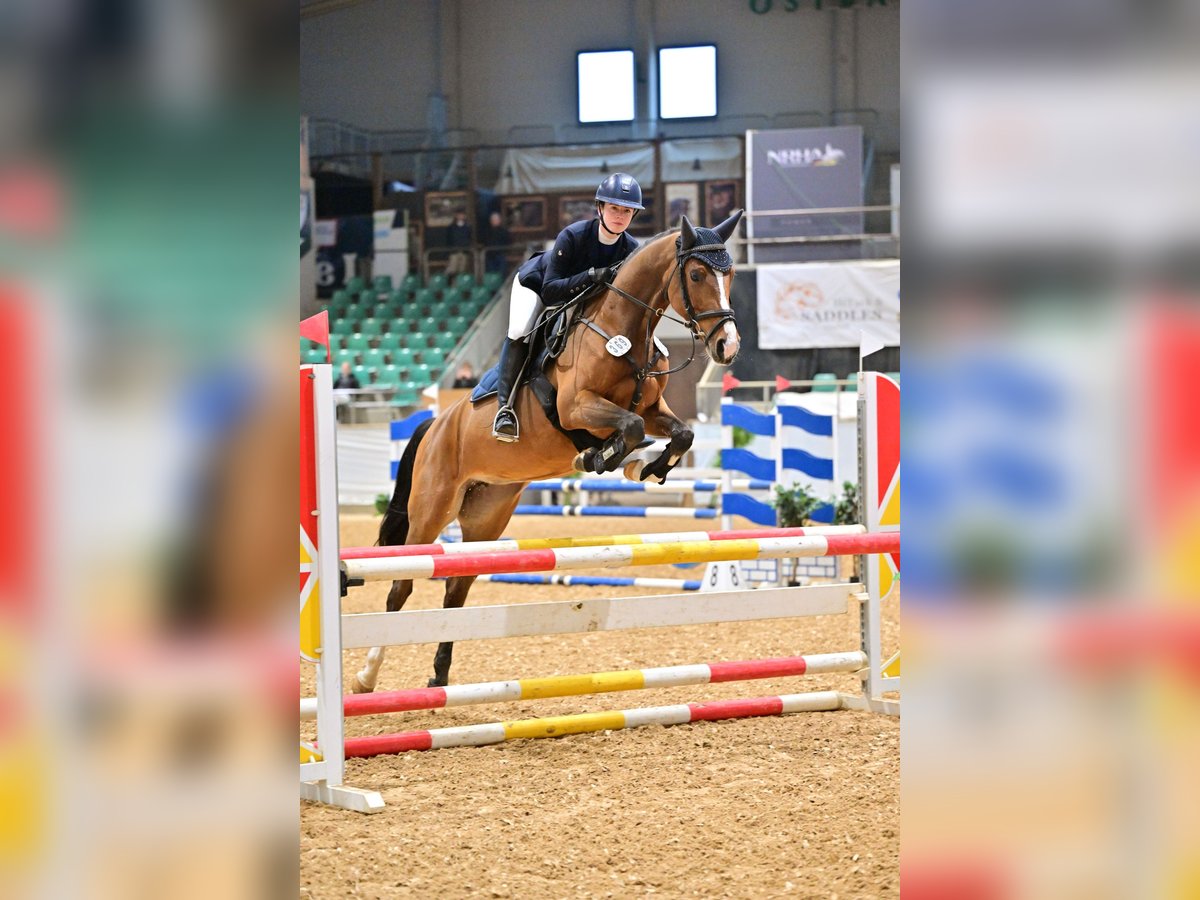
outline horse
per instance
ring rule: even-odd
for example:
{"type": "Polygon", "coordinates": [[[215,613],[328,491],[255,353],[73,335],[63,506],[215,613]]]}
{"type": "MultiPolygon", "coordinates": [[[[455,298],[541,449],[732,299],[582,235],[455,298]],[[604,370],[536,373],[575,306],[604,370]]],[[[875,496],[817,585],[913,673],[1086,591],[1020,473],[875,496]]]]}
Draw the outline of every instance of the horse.
{"type": "MultiPolygon", "coordinates": [[[[575,471],[610,472],[620,468],[648,434],[669,439],[658,458],[625,464],[626,476],[662,479],[692,445],[693,433],[667,406],[662,393],[671,369],[653,334],[660,320],[674,312],[693,334],[693,358],[697,341],[702,341],[709,358],[719,365],[731,365],[741,347],[730,299],[734,265],[724,246],[743,214],[740,209],[713,229],[697,228],[684,216],[679,231],[667,231],[648,240],[623,262],[611,284],[596,286],[594,296],[580,297],[579,312],[566,333],[564,346],[543,373],[556,392],[555,409],[561,428],[591,440],[583,450],[545,415],[530,388],[520,391],[516,406],[523,426],[519,443],[500,443],[490,436],[496,401],[490,398],[474,403],[466,397],[416,430],[402,456],[394,490],[380,527],[378,545],[431,543],[457,517],[464,541],[497,540],[509,523],[523,491],[531,481],[563,477],[575,471]],[[705,334],[702,324],[715,319],[705,334]]],[[[350,683],[356,694],[374,691],[385,647],[370,649],[366,665],[350,683]]],[[[455,577],[447,579],[443,607],[463,607],[475,577],[455,577]]],[[[453,644],[445,641],[437,649],[430,686],[448,685],[453,644]]],[[[412,580],[393,581],[387,600],[387,611],[400,611],[412,591],[412,580]]]]}

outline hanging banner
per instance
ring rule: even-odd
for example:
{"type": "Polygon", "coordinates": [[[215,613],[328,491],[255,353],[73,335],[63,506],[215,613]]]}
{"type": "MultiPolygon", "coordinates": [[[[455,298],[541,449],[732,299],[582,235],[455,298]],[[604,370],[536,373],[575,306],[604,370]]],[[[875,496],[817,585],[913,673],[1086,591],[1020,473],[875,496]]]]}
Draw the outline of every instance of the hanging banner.
{"type": "Polygon", "coordinates": [[[747,131],[747,190],[749,219],[748,234],[752,239],[775,239],[781,243],[751,243],[749,259],[751,263],[804,261],[815,258],[829,259],[861,256],[860,245],[851,238],[864,232],[863,212],[781,215],[757,215],[776,211],[859,208],[863,205],[862,162],[862,129],[859,125],[837,127],[747,131]],[[787,238],[824,237],[847,235],[847,242],[808,243],[782,240],[787,238]]]}
{"type": "Polygon", "coordinates": [[[759,266],[756,271],[759,342],[760,349],[791,349],[857,347],[863,338],[891,346],[900,346],[900,263],[895,260],[846,263],[759,266]]]}

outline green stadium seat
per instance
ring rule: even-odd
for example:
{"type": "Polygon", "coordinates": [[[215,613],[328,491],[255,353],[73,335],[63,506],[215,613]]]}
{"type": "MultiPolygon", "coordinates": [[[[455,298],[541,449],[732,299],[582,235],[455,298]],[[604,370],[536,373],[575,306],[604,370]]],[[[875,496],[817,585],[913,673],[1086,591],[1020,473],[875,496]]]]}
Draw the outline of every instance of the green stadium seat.
{"type": "Polygon", "coordinates": [[[302,361],[306,364],[321,364],[326,362],[326,351],[322,348],[313,348],[303,350],[301,356],[302,361]]]}
{"type": "Polygon", "coordinates": [[[413,382],[423,388],[427,386],[431,383],[432,379],[431,367],[423,364],[415,364],[409,367],[413,382]]]}
{"type": "Polygon", "coordinates": [[[386,351],[379,349],[368,349],[361,353],[362,360],[364,364],[377,368],[381,367],[386,364],[386,351]]]}
{"type": "Polygon", "coordinates": [[[370,386],[373,380],[374,371],[374,367],[362,364],[353,366],[353,371],[363,389],[370,386]]]}
{"type": "Polygon", "coordinates": [[[449,283],[446,274],[439,273],[430,277],[425,287],[439,294],[447,288],[449,283]]]}
{"type": "Polygon", "coordinates": [[[401,289],[410,292],[414,292],[422,286],[420,276],[415,273],[408,273],[401,283],[401,289]]]}
{"type": "Polygon", "coordinates": [[[401,307],[390,300],[389,301],[378,303],[372,310],[372,317],[389,323],[398,318],[402,317],[401,307]]]}
{"type": "Polygon", "coordinates": [[[436,369],[440,370],[444,368],[446,355],[441,349],[434,349],[428,348],[421,352],[421,364],[429,366],[432,369],[436,369]]]}
{"type": "Polygon", "coordinates": [[[412,303],[417,306],[427,306],[433,303],[436,298],[433,289],[426,287],[416,291],[413,298],[412,303]]]}
{"type": "Polygon", "coordinates": [[[359,276],[353,276],[345,283],[345,290],[352,294],[362,291],[366,287],[365,280],[359,276]]]}
{"type": "Polygon", "coordinates": [[[379,349],[387,351],[390,353],[400,350],[403,345],[401,334],[392,332],[381,336],[377,338],[376,345],[379,349]]]}
{"type": "Polygon", "coordinates": [[[453,284],[455,288],[462,289],[469,289],[473,287],[475,283],[474,276],[470,273],[460,273],[454,280],[453,284]]]}
{"type": "Polygon", "coordinates": [[[366,335],[358,333],[345,337],[345,347],[350,350],[361,352],[370,349],[370,337],[366,335]]]}
{"type": "Polygon", "coordinates": [[[354,333],[356,329],[356,322],[348,317],[343,317],[333,320],[331,327],[332,332],[342,335],[346,335],[354,333]]]}
{"type": "Polygon", "coordinates": [[[353,366],[358,364],[358,352],[353,350],[339,350],[334,355],[334,366],[340,369],[340,367],[343,363],[348,362],[353,366]]]}
{"type": "Polygon", "coordinates": [[[839,379],[835,373],[816,373],[813,377],[814,384],[812,388],[813,392],[835,392],[839,389],[835,382],[839,379]]]}
{"type": "Polygon", "coordinates": [[[394,365],[384,365],[377,368],[375,374],[376,381],[375,382],[376,386],[387,387],[394,387],[398,385],[400,381],[400,371],[398,367],[394,365]]]}
{"type": "Polygon", "coordinates": [[[391,291],[393,288],[393,283],[390,275],[377,275],[372,279],[371,288],[376,291],[391,291]]]}
{"type": "Polygon", "coordinates": [[[375,337],[383,334],[383,324],[380,320],[372,318],[364,318],[359,324],[359,333],[365,335],[375,337]]]}
{"type": "Polygon", "coordinates": [[[460,336],[466,332],[472,321],[465,316],[459,315],[451,318],[448,323],[450,328],[451,333],[460,336]]]}
{"type": "Polygon", "coordinates": [[[334,291],[329,301],[331,305],[336,305],[340,307],[344,307],[350,303],[352,299],[351,293],[345,289],[339,289],[334,291]]]}
{"type": "Polygon", "coordinates": [[[448,354],[457,346],[459,339],[459,335],[454,333],[444,332],[439,332],[434,339],[434,347],[439,350],[444,354],[448,354]]]}
{"type": "Polygon", "coordinates": [[[504,278],[504,274],[497,272],[487,272],[482,280],[482,285],[488,289],[489,293],[493,293],[500,285],[504,278]]]}
{"type": "Polygon", "coordinates": [[[344,312],[344,316],[345,318],[357,320],[363,318],[366,314],[366,308],[360,303],[354,303],[347,307],[344,312]]]}
{"type": "Polygon", "coordinates": [[[410,407],[418,405],[419,401],[419,393],[415,388],[404,385],[399,385],[396,390],[391,401],[391,406],[402,407],[410,407]]]}
{"type": "Polygon", "coordinates": [[[393,364],[400,367],[406,367],[411,366],[414,360],[414,351],[406,348],[404,349],[398,349],[390,351],[389,355],[393,364]]]}

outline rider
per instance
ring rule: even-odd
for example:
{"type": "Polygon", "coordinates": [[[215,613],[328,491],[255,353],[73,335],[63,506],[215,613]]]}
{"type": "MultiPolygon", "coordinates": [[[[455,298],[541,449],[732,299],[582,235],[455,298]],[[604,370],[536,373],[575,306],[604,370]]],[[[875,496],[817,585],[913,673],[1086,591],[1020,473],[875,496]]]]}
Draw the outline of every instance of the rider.
{"type": "Polygon", "coordinates": [[[626,233],[637,211],[644,209],[641,189],[636,179],[626,173],[613,173],[598,186],[595,196],[597,218],[572,223],[560,232],[552,249],[531,258],[518,271],[511,290],[509,328],[501,349],[497,386],[498,410],[491,435],[502,442],[519,441],[519,424],[512,404],[512,392],[528,352],[527,336],[545,305],[555,306],[567,302],[591,285],[610,282],[614,274],[613,268],[638,246],[638,241],[626,233]]]}

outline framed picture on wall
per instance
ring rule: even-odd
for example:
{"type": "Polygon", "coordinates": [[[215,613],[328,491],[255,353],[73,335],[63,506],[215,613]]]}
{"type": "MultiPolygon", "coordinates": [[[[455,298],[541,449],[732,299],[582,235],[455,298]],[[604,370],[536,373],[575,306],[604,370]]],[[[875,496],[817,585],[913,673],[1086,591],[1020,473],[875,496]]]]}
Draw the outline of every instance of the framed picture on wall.
{"type": "Polygon", "coordinates": [[[559,230],[575,222],[593,218],[595,213],[595,202],[594,195],[563,195],[558,198],[558,219],[557,226],[559,230]]]}
{"type": "Polygon", "coordinates": [[[740,189],[739,182],[734,180],[705,181],[705,203],[704,224],[709,227],[715,226],[726,219],[740,204],[740,189]]]}
{"type": "Polygon", "coordinates": [[[541,196],[511,196],[501,198],[501,212],[504,225],[513,233],[521,233],[540,232],[546,230],[546,199],[541,196]]]}
{"type": "Polygon", "coordinates": [[[632,234],[640,237],[653,235],[662,230],[657,214],[654,191],[643,189],[643,200],[644,210],[637,213],[628,231],[632,234]]]}
{"type": "Polygon", "coordinates": [[[425,198],[425,222],[426,228],[442,228],[447,227],[453,223],[455,215],[460,212],[468,215],[470,221],[469,198],[468,192],[428,192],[425,198]]]}
{"type": "Polygon", "coordinates": [[[666,219],[666,229],[674,229],[680,226],[682,216],[686,215],[692,223],[698,225],[702,224],[702,215],[700,207],[700,185],[696,182],[664,184],[665,201],[667,210],[666,219]]]}

